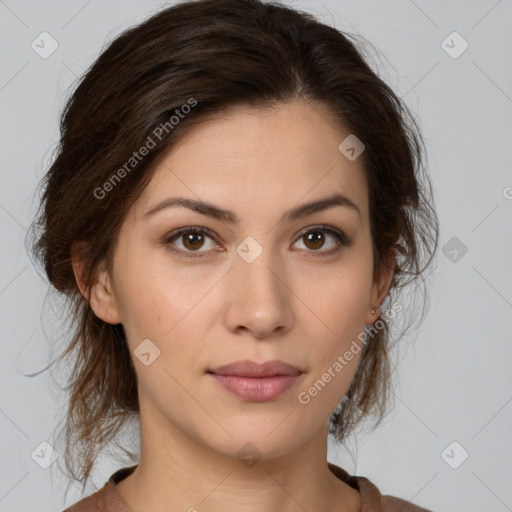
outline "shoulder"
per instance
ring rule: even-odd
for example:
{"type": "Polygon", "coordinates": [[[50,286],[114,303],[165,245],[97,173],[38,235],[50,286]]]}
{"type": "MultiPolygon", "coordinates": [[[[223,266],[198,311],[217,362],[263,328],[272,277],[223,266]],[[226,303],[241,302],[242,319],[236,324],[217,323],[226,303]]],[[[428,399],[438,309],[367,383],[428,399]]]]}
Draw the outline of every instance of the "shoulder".
{"type": "Polygon", "coordinates": [[[363,512],[432,512],[404,499],[395,496],[387,495],[382,495],[379,489],[371,481],[364,477],[358,476],[354,477],[357,480],[363,503],[363,512]]]}
{"type": "Polygon", "coordinates": [[[329,462],[328,465],[329,469],[338,477],[360,492],[363,506],[362,511],[365,512],[432,512],[428,510],[403,499],[394,496],[386,495],[382,495],[380,491],[375,484],[365,477],[361,476],[355,476],[351,475],[341,468],[329,462]]]}
{"type": "Polygon", "coordinates": [[[121,480],[133,472],[137,465],[127,467],[121,468],[111,475],[107,482],[102,487],[92,494],[84,498],[62,512],[132,512],[118,495],[116,489],[116,485],[121,480]]]}

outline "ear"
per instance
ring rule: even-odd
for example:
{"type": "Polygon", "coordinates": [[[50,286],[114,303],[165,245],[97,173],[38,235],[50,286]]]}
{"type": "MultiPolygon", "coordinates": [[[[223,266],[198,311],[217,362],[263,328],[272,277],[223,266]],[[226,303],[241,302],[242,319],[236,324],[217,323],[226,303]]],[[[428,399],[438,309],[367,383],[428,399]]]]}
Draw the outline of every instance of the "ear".
{"type": "Polygon", "coordinates": [[[380,317],[380,306],[389,291],[394,276],[395,258],[395,249],[391,247],[388,252],[387,266],[381,270],[379,274],[375,276],[372,286],[371,301],[368,310],[365,323],[368,324],[372,324],[380,317]],[[375,313],[371,312],[373,306],[375,309],[375,313]]]}
{"type": "Polygon", "coordinates": [[[85,284],[82,278],[87,260],[79,248],[75,245],[71,251],[71,259],[76,281],[82,295],[89,300],[91,308],[97,317],[110,324],[117,324],[121,323],[121,318],[115,296],[113,290],[110,276],[106,267],[106,261],[102,261],[95,272],[93,282],[90,289],[87,289],[85,284]]]}

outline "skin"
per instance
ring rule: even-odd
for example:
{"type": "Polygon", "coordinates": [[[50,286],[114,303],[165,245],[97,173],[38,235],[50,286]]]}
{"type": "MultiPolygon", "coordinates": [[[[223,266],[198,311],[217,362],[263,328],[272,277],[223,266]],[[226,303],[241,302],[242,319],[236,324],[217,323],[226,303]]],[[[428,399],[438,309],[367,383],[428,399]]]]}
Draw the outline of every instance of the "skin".
{"type": "MultiPolygon", "coordinates": [[[[141,460],[136,470],[116,486],[120,497],[135,512],[159,512],[177,510],[257,512],[335,511],[356,512],[362,507],[360,494],[333,475],[327,467],[327,420],[347,390],[357,368],[360,352],[305,406],[298,401],[299,392],[307,391],[380,313],[370,311],[384,299],[392,280],[392,270],[374,276],[369,221],[367,181],[361,158],[350,162],[337,147],[349,133],[329,122],[323,106],[298,100],[267,110],[236,106],[189,131],[159,162],[150,183],[128,213],[116,241],[112,277],[101,266],[90,294],[91,307],[106,323],[123,323],[138,379],[141,433],[141,460]],[[247,402],[214,383],[206,370],[240,359],[261,361],[280,359],[304,370],[297,384],[272,401],[261,403],[247,402]],[[237,225],[209,217],[183,207],[169,207],[145,219],[143,213],[171,195],[203,200],[234,212],[239,219],[237,225]],[[292,221],[281,220],[286,211],[299,205],[330,196],[337,191],[355,202],[361,213],[344,206],[335,206],[292,221]],[[328,256],[318,255],[338,246],[335,236],[323,230],[324,243],[307,240],[308,227],[323,223],[343,231],[353,243],[328,256]],[[213,233],[188,242],[183,235],[165,245],[164,238],[175,229],[200,225],[213,233]],[[264,251],[250,264],[236,253],[236,247],[250,235],[264,251]],[[132,352],[146,338],[160,349],[160,355],[147,367],[132,352]],[[237,452],[250,441],[262,457],[250,468],[237,458],[237,452]],[[169,246],[196,254],[203,256],[189,259],[170,251],[169,246]]],[[[80,266],[74,259],[75,274],[79,283],[80,266]]]]}

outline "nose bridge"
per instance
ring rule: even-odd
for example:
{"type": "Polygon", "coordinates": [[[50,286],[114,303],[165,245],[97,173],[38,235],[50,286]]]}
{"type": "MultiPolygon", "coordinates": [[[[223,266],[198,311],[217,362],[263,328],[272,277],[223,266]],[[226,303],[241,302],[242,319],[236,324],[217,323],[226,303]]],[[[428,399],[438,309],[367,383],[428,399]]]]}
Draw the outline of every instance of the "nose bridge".
{"type": "Polygon", "coordinates": [[[265,300],[276,300],[282,294],[280,289],[283,285],[276,275],[277,273],[274,269],[280,266],[271,253],[272,251],[269,249],[264,251],[253,261],[248,261],[240,256],[235,261],[235,273],[238,281],[245,289],[243,294],[249,297],[253,296],[257,299],[262,294],[266,296],[265,300]]]}
{"type": "Polygon", "coordinates": [[[292,319],[289,291],[285,284],[285,278],[281,263],[275,258],[275,254],[269,249],[265,249],[257,242],[249,237],[237,246],[233,269],[229,274],[229,285],[231,289],[229,303],[227,308],[226,321],[231,330],[243,328],[253,331],[255,336],[264,336],[269,334],[274,330],[288,328],[292,319]]]}

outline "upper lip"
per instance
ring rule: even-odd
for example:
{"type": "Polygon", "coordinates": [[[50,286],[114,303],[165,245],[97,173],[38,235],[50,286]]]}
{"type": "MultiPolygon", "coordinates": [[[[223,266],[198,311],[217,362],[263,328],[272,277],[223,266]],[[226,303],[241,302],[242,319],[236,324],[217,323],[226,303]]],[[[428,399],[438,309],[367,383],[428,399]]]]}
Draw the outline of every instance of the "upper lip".
{"type": "Polygon", "coordinates": [[[250,377],[267,377],[283,375],[288,376],[299,375],[303,371],[292,365],[279,360],[272,360],[261,363],[248,360],[241,360],[217,367],[208,372],[220,375],[230,375],[250,377]]]}

